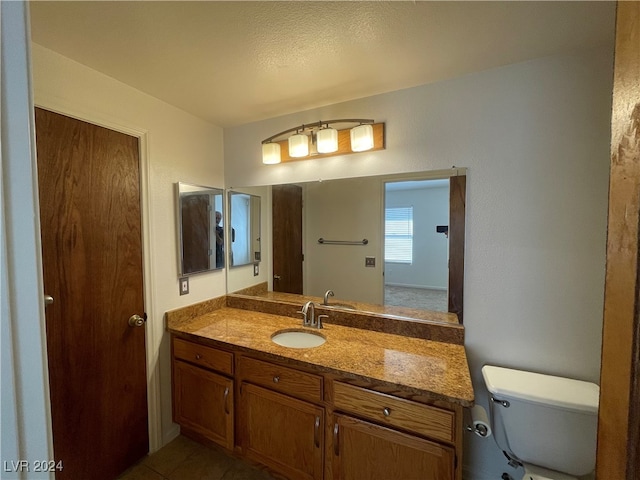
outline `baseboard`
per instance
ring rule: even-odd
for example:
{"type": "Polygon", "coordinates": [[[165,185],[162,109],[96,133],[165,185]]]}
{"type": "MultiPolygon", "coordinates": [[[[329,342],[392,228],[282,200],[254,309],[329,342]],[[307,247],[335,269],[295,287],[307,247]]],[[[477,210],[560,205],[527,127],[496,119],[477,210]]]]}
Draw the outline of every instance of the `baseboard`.
{"type": "Polygon", "coordinates": [[[435,286],[416,285],[410,284],[393,283],[389,282],[390,283],[385,283],[385,287],[388,286],[398,287],[411,288],[430,290],[447,291],[447,287],[435,286]]]}
{"type": "Polygon", "coordinates": [[[162,441],[163,445],[162,446],[166,445],[172,441],[180,435],[180,426],[176,424],[173,424],[171,428],[162,436],[162,441]]]}

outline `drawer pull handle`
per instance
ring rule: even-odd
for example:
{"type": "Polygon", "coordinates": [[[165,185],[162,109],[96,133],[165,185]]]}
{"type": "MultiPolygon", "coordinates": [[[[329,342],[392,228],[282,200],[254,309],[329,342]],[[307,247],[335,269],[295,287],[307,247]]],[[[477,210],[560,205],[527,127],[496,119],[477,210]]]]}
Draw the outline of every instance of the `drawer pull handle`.
{"type": "Polygon", "coordinates": [[[385,417],[389,417],[391,414],[391,409],[387,407],[383,408],[383,414],[385,417]]]}
{"type": "Polygon", "coordinates": [[[315,420],[314,431],[314,441],[316,448],[319,448],[320,446],[319,436],[320,418],[319,416],[316,416],[315,420]]]}
{"type": "Polygon", "coordinates": [[[229,387],[226,387],[224,391],[224,408],[225,414],[229,415],[228,399],[230,391],[229,387]]]}
{"type": "Polygon", "coordinates": [[[201,355],[197,353],[195,356],[196,360],[200,360],[202,357],[201,355]]]}
{"type": "Polygon", "coordinates": [[[334,452],[335,456],[339,456],[339,446],[338,442],[339,426],[337,422],[334,424],[333,435],[333,440],[334,452]]]}
{"type": "Polygon", "coordinates": [[[280,377],[278,376],[274,376],[273,378],[273,382],[275,383],[279,383],[280,379],[280,377]]]}

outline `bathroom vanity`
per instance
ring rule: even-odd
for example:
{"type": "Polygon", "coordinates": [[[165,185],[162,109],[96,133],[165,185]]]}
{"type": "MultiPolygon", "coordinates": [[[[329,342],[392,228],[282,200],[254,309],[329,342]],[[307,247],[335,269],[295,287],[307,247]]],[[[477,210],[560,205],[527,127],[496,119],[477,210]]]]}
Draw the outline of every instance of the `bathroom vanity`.
{"type": "Polygon", "coordinates": [[[368,314],[357,320],[358,312],[348,313],[316,306],[316,314],[327,314],[323,329],[302,328],[301,315],[296,313],[301,304],[229,296],[166,313],[167,325],[172,337],[173,414],[183,433],[204,443],[212,442],[292,479],[424,478],[444,479],[462,479],[463,408],[473,406],[474,396],[459,325],[424,321],[408,323],[409,332],[420,332],[420,338],[345,325],[356,321],[377,325],[384,320],[391,326],[394,319],[368,314]],[[280,331],[306,331],[324,338],[324,344],[311,348],[293,348],[276,344],[271,337],[280,331]]]}

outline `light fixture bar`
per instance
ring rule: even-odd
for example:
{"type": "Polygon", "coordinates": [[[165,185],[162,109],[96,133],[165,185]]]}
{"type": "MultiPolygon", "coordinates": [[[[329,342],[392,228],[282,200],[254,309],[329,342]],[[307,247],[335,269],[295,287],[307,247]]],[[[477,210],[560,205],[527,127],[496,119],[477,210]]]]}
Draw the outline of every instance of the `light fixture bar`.
{"type": "Polygon", "coordinates": [[[327,126],[331,124],[346,123],[369,124],[373,124],[375,120],[369,119],[337,119],[333,120],[323,120],[316,122],[308,124],[303,124],[286,130],[278,133],[269,137],[265,139],[261,142],[262,144],[269,143],[278,138],[288,133],[295,132],[297,133],[316,128],[319,128],[323,126],[327,126]]]}
{"type": "MultiPolygon", "coordinates": [[[[314,148],[310,148],[310,152],[309,156],[303,157],[294,157],[290,155],[288,147],[288,140],[274,141],[273,143],[279,144],[281,148],[281,154],[280,158],[282,163],[305,160],[325,158],[329,157],[356,154],[352,149],[350,134],[351,128],[338,130],[338,150],[330,153],[318,153],[314,148]]],[[[369,152],[385,149],[385,123],[372,124],[374,136],[374,145],[369,152]]],[[[309,147],[315,147],[311,143],[309,147]]]]}

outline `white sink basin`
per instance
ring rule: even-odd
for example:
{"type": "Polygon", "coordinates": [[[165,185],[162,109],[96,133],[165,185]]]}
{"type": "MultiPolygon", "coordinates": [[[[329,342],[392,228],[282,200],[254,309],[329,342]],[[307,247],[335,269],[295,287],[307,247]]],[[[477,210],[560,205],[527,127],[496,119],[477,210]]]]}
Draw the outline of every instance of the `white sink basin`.
{"type": "Polygon", "coordinates": [[[311,348],[319,346],[325,343],[326,339],[320,333],[298,330],[282,330],[274,333],[271,338],[273,342],[279,345],[291,348],[311,348]]]}

